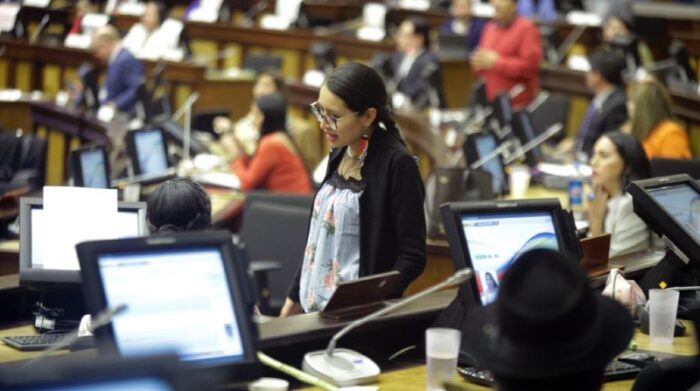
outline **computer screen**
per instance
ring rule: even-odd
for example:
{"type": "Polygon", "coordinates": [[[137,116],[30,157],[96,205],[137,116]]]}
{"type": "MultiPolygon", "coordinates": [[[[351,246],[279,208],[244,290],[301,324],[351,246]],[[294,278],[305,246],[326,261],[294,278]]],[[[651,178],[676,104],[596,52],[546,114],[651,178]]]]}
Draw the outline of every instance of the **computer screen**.
{"type": "Polygon", "coordinates": [[[511,124],[513,113],[512,115],[512,110],[510,98],[507,93],[501,93],[496,96],[492,104],[493,113],[498,122],[499,125],[502,129],[511,124]]]}
{"type": "Polygon", "coordinates": [[[627,190],[632,197],[634,212],[656,233],[666,239],[668,245],[685,263],[692,263],[694,268],[700,268],[700,258],[696,255],[700,253],[700,185],[687,174],[674,175],[635,181],[628,186],[627,190]]]}
{"type": "Polygon", "coordinates": [[[184,361],[234,362],[242,356],[243,348],[239,328],[230,295],[221,253],[217,248],[199,248],[190,250],[167,250],[138,253],[107,253],[98,255],[98,266],[107,304],[110,308],[126,303],[129,312],[113,321],[114,337],[119,352],[124,356],[139,356],[175,350],[184,361]]]}
{"type": "Polygon", "coordinates": [[[680,225],[686,229],[693,237],[696,241],[700,242],[700,194],[692,187],[686,183],[680,183],[672,186],[648,189],[648,192],[676,221],[680,225]]]}
{"type": "Polygon", "coordinates": [[[155,176],[164,174],[168,171],[169,165],[167,153],[167,147],[165,137],[162,129],[157,128],[155,129],[143,129],[131,131],[127,134],[127,149],[136,175],[141,176],[155,176]]]}
{"type": "Polygon", "coordinates": [[[77,245],[87,307],[93,315],[106,308],[114,308],[123,304],[127,306],[125,312],[119,315],[97,335],[99,349],[125,357],[137,357],[174,351],[185,362],[197,368],[229,367],[242,370],[246,365],[257,363],[255,346],[256,328],[252,321],[252,310],[255,300],[246,261],[234,245],[229,232],[199,232],[146,238],[87,242],[77,245]]]}
{"type": "Polygon", "coordinates": [[[485,305],[495,300],[499,285],[504,273],[521,253],[534,248],[547,248],[559,250],[551,212],[514,212],[503,214],[462,214],[462,225],[481,301],[485,305]]]}
{"type": "MultiPolygon", "coordinates": [[[[478,161],[490,153],[497,148],[498,144],[496,137],[493,134],[487,133],[476,134],[470,135],[464,145],[465,153],[469,165],[478,161]]],[[[487,161],[480,168],[490,173],[492,178],[493,194],[500,194],[505,191],[506,181],[504,167],[500,155],[498,155],[487,161]]]]}
{"type": "Polygon", "coordinates": [[[110,188],[110,173],[107,153],[105,146],[92,146],[71,151],[71,168],[74,185],[79,187],[106,188],[110,188]]]}
{"type": "MultiPolygon", "coordinates": [[[[531,115],[528,111],[524,110],[515,113],[512,123],[512,128],[515,135],[520,141],[521,145],[524,146],[533,140],[538,136],[538,132],[535,130],[531,115]]],[[[536,146],[525,153],[526,162],[529,166],[534,167],[543,160],[543,156],[539,146],[536,146]]]]}
{"type": "MultiPolygon", "coordinates": [[[[51,247],[55,240],[49,240],[49,236],[61,235],[61,232],[47,232],[43,207],[43,200],[39,198],[22,198],[20,204],[20,283],[24,285],[60,283],[80,283],[79,264],[77,254],[73,253],[69,258],[51,256],[54,252],[51,247]]],[[[119,202],[116,222],[110,226],[113,238],[128,238],[144,236],[148,233],[146,221],[146,204],[119,202]]]]}
{"type": "Polygon", "coordinates": [[[144,378],[126,379],[111,379],[99,381],[83,381],[79,380],[40,384],[5,388],[8,391],[127,391],[131,390],[148,391],[171,391],[175,389],[169,384],[160,379],[152,377],[142,377],[144,378]]]}
{"type": "Polygon", "coordinates": [[[448,203],[440,208],[452,256],[456,269],[471,267],[476,277],[472,280],[472,296],[476,304],[487,305],[496,299],[501,279],[506,271],[522,252],[535,248],[547,248],[557,250],[580,257],[580,249],[572,217],[562,210],[558,200],[552,199],[535,200],[448,203]]]}

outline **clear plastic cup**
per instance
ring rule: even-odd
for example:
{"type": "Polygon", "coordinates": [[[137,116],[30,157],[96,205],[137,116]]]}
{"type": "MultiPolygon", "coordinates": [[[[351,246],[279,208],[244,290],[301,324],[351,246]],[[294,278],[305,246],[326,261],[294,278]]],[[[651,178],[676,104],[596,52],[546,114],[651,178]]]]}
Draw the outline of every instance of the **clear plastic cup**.
{"type": "Polygon", "coordinates": [[[531,175],[529,167],[524,165],[513,165],[511,167],[509,179],[510,181],[510,192],[512,198],[524,198],[528,190],[531,177],[531,175]]]}
{"type": "Polygon", "coordinates": [[[649,292],[649,328],[650,342],[660,344],[673,344],[674,329],[676,318],[677,308],[679,300],[679,292],[675,290],[661,289],[651,289],[649,292]]]}
{"type": "Polygon", "coordinates": [[[444,390],[443,382],[449,380],[454,380],[456,373],[456,369],[461,337],[461,330],[445,328],[430,328],[426,330],[426,340],[427,390],[431,391],[444,390]]]}

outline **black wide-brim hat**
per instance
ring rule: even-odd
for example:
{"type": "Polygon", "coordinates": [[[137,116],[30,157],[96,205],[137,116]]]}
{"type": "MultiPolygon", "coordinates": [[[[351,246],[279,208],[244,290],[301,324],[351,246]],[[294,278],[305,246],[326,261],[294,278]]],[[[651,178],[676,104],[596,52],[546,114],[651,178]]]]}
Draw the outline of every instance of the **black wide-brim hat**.
{"type": "Polygon", "coordinates": [[[553,250],[537,249],[525,253],[510,267],[503,279],[497,300],[493,303],[470,313],[463,331],[464,346],[482,368],[488,369],[496,375],[513,378],[546,378],[601,369],[627,347],[634,330],[632,317],[622,305],[611,299],[591,291],[584,273],[578,264],[553,250]]]}

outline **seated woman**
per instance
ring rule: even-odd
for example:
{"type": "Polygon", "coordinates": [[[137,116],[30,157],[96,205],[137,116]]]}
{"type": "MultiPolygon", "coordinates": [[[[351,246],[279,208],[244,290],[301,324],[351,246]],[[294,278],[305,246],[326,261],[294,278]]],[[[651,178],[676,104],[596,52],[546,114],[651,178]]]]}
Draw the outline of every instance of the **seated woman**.
{"type": "Polygon", "coordinates": [[[633,212],[632,199],[625,191],[626,186],[633,180],[648,178],[650,174],[649,162],[639,141],[631,135],[616,131],[604,134],[595,143],[590,163],[593,171],[592,182],[594,193],[594,199],[590,200],[587,209],[590,226],[589,235],[596,236],[605,233],[611,233],[610,257],[650,248],[650,230],[642,220],[633,212]]]}
{"type": "Polygon", "coordinates": [[[680,158],[687,159],[692,157],[688,134],[677,120],[671,109],[671,100],[668,92],[664,86],[653,78],[647,78],[628,86],[628,95],[627,107],[630,118],[630,131],[642,144],[649,160],[656,157],[669,158],[680,158]]]}
{"type": "Polygon", "coordinates": [[[260,132],[255,153],[251,156],[247,156],[234,138],[232,154],[233,158],[231,165],[233,171],[239,177],[242,190],[261,189],[280,192],[297,193],[307,193],[313,191],[309,173],[293,141],[286,130],[287,119],[286,114],[287,108],[285,99],[280,94],[269,94],[256,98],[253,110],[253,125],[260,132]]]}
{"type": "Polygon", "coordinates": [[[150,233],[166,233],[187,231],[205,230],[211,228],[211,203],[208,195],[202,186],[188,179],[182,178],[176,178],[167,181],[158,186],[154,192],[150,194],[147,200],[147,220],[150,233]]]}
{"type": "Polygon", "coordinates": [[[180,60],[184,57],[185,51],[179,48],[184,26],[181,21],[167,17],[167,8],[165,4],[159,1],[150,1],[146,3],[144,12],[140,19],[140,22],[133,25],[122,41],[122,45],[138,58],[157,60],[163,57],[174,60],[180,60]]]}

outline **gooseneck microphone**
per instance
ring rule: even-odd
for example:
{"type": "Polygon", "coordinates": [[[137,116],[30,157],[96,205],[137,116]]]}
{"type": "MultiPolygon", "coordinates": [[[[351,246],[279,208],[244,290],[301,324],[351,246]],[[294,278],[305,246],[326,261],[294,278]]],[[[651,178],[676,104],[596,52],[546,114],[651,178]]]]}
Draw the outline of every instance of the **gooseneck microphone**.
{"type": "Polygon", "coordinates": [[[303,370],[339,386],[348,386],[367,383],[374,381],[381,371],[375,362],[360,353],[347,349],[336,349],[338,340],[356,328],[389,313],[414,302],[419,299],[448,286],[463,283],[473,276],[473,271],[469,268],[465,268],[458,271],[444,281],[398,301],[379,310],[354,321],[335,334],[330,341],[325,351],[318,351],[307,353],[304,358],[303,365],[303,370]]]}

